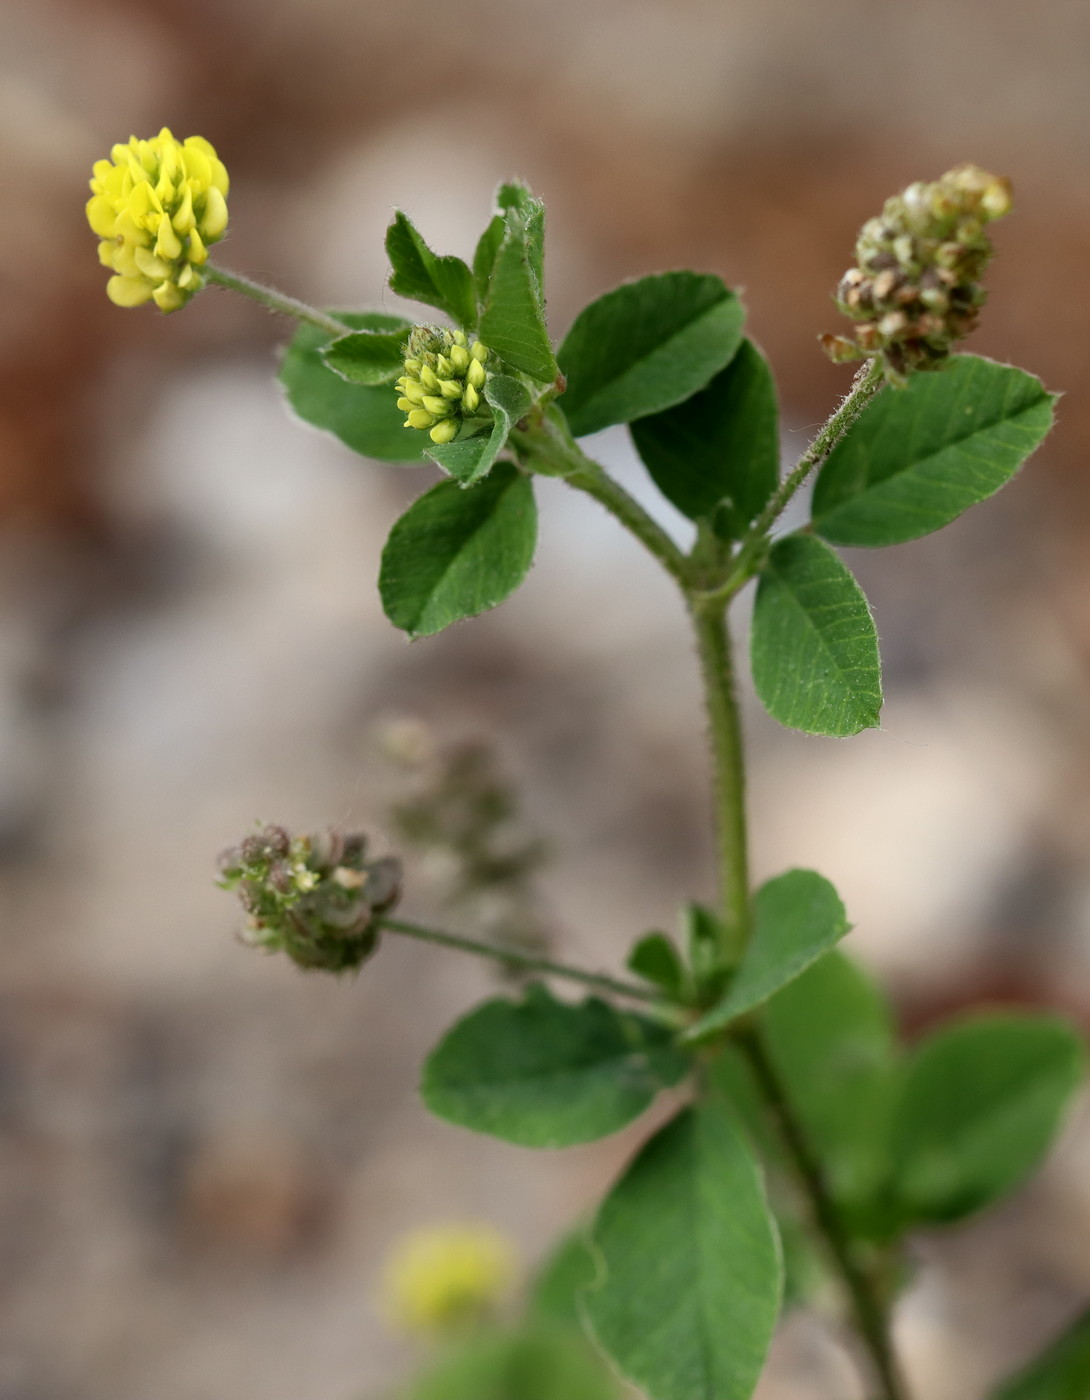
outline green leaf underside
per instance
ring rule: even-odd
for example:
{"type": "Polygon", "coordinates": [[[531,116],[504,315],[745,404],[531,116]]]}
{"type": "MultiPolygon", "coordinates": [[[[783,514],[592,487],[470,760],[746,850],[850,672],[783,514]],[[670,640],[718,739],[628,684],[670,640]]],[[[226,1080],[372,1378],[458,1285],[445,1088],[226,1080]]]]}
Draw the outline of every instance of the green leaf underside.
{"type": "Polygon", "coordinates": [[[512,427],[530,409],[531,401],[528,391],[518,380],[506,375],[493,375],[486,382],[484,397],[494,411],[494,422],[491,431],[441,445],[429,444],[428,455],[465,487],[474,485],[488,474],[505,446],[512,427]]]}
{"type": "Polygon", "coordinates": [[[1090,1309],[1088,1309],[1034,1360],[992,1392],[991,1400],[1085,1400],[1090,1394],[1090,1309]]]}
{"type": "Polygon", "coordinates": [[[400,1394],[402,1400],[617,1400],[618,1387],[602,1362],[575,1328],[537,1319],[512,1332],[490,1333],[471,1339],[445,1354],[400,1394]]]}
{"type": "Polygon", "coordinates": [[[521,218],[525,229],[527,252],[530,265],[540,290],[544,288],[544,202],[533,195],[529,188],[519,180],[502,183],[496,194],[496,204],[504,215],[515,213],[521,218]]]}
{"type": "Polygon", "coordinates": [[[695,988],[707,996],[721,989],[730,968],[725,966],[723,953],[725,930],[723,923],[714,911],[697,902],[688,902],[683,909],[688,959],[695,988]]]}
{"type": "Polygon", "coordinates": [[[502,214],[498,214],[493,217],[478,241],[473,259],[473,274],[476,294],[479,306],[483,307],[487,299],[491,277],[497,254],[506,230],[505,220],[502,214]]]}
{"type": "Polygon", "coordinates": [[[850,572],[826,544],[809,535],[790,535],[773,546],[759,582],[751,631],[751,657],[755,688],[767,711],[782,724],[811,734],[844,737],[878,725],[882,698],[877,636],[866,599],[850,572]]]}
{"type": "Polygon", "coordinates": [[[574,1005],[560,1002],[540,985],[533,985],[522,1002],[499,999],[488,1001],[454,1026],[425,1063],[421,1092],[430,1111],[459,1125],[529,1147],[562,1147],[610,1135],[641,1114],[661,1088],[677,1082],[688,1069],[688,1059],[673,1047],[671,1030],[632,1013],[622,1013],[595,997],[574,1005]]]}
{"type": "MultiPolygon", "coordinates": [[[[396,394],[387,386],[378,388],[350,385],[324,363],[320,350],[331,338],[319,329],[305,324],[298,329],[287,349],[279,376],[291,409],[301,420],[335,435],[347,446],[362,455],[397,464],[423,465],[422,435],[404,428],[404,414],[396,406],[396,394]]],[[[412,325],[403,318],[379,313],[335,312],[340,320],[362,330],[407,332],[412,325]]]]}
{"type": "Polygon", "coordinates": [[[510,365],[541,383],[551,383],[556,377],[557,367],[545,324],[542,285],[535,265],[540,255],[543,213],[539,210],[528,220],[520,209],[513,208],[505,214],[506,231],[494,258],[487,301],[480,318],[479,335],[482,342],[510,365]]]}
{"type": "Polygon", "coordinates": [[[942,1222],[957,1219],[982,1207],[1014,1187],[1037,1165],[1058,1129],[1064,1108],[1081,1080],[1085,1055],[1080,1039],[1066,1023],[1051,1017],[994,1013],[974,1016],[939,1030],[920,1045],[913,1058],[893,1126],[894,1193],[908,1220],[942,1222]]]}
{"type": "Polygon", "coordinates": [[[973,355],[955,356],[940,370],[912,375],[903,390],[884,389],[831,454],[817,480],[811,505],[815,530],[826,539],[842,545],[883,546],[915,539],[945,526],[971,506],[995,494],[1039,444],[1052,424],[1054,399],[1036,378],[1018,369],[973,355]]]}
{"type": "Polygon", "coordinates": [[[475,490],[465,492],[456,481],[443,481],[420,497],[394,525],[382,555],[379,589],[387,618],[414,638],[433,634],[459,620],[476,615],[504,601],[524,579],[532,562],[536,539],[536,509],[530,480],[509,464],[501,462],[475,490]]]}
{"type": "Polygon", "coordinates": [[[663,933],[653,932],[640,939],[633,947],[626,964],[633,973],[672,995],[681,992],[685,982],[685,969],[679,950],[670,938],[663,933]]]}
{"type": "Polygon", "coordinates": [[[775,386],[768,364],[753,343],[745,339],[729,363],[706,386],[684,402],[651,417],[638,419],[630,425],[634,443],[657,487],[684,515],[693,520],[711,516],[720,502],[727,505],[716,517],[735,538],[765,505],[776,486],[779,470],[778,413],[775,386]]]}
{"type": "Polygon", "coordinates": [[[339,338],[327,346],[322,353],[327,364],[344,379],[351,383],[373,386],[392,383],[404,370],[405,331],[400,330],[391,332],[361,332],[339,338]]]}
{"type": "Polygon", "coordinates": [[[626,423],[662,411],[689,398],[730,361],[741,345],[744,310],[736,296],[716,276],[677,271],[647,277],[622,285],[585,308],[576,319],[557,355],[568,386],[559,402],[576,437],[589,434],[616,423],[626,423]]]}
{"type": "Polygon", "coordinates": [[[655,1400],[747,1400],[760,1374],[779,1309],[782,1290],[782,1263],[778,1236],[766,1202],[760,1172],[727,1105],[715,1100],[684,1110],[647,1143],[602,1204],[591,1238],[605,1270],[603,1285],[587,1294],[584,1308],[595,1336],[625,1377],[655,1400]]]}
{"type": "Polygon", "coordinates": [[[759,1032],[767,1054],[835,1201],[852,1209],[853,1217],[869,1215],[890,1168],[890,1126],[901,1078],[890,1009],[878,988],[856,963],[837,950],[825,955],[768,1001],[760,1013],[759,1032]]]}
{"type": "Polygon", "coordinates": [[[598,1268],[584,1228],[565,1237],[546,1260],[532,1283],[530,1303],[535,1314],[581,1328],[581,1297],[597,1280],[598,1268]]]}
{"type": "Polygon", "coordinates": [[[472,328],[476,319],[476,299],[473,275],[464,261],[454,256],[438,256],[433,253],[407,216],[398,210],[386,234],[386,248],[391,264],[390,288],[398,295],[433,306],[446,313],[458,326],[472,328]]]}
{"type": "Polygon", "coordinates": [[[833,886],[814,871],[794,869],[765,883],[754,896],[754,927],[746,951],[724,998],[686,1032],[685,1040],[701,1040],[718,1031],[765,1000],[806,969],[846,934],[849,927],[843,906],[833,886]]]}

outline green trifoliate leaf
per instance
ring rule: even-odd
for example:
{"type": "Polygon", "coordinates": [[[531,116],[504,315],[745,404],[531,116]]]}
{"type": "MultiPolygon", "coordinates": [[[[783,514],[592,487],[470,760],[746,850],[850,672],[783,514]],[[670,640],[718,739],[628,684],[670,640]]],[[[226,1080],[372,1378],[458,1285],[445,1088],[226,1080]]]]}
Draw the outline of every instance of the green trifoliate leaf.
{"type": "Polygon", "coordinates": [[[491,1332],[471,1339],[446,1354],[399,1394],[399,1400],[611,1400],[618,1400],[618,1387],[605,1365],[575,1328],[539,1319],[525,1323],[516,1331],[491,1332]]]}
{"type": "Polygon", "coordinates": [[[743,340],[735,356],[706,386],[680,404],[631,424],[632,439],[659,490],[686,516],[694,520],[715,515],[717,531],[736,538],[763,507],[777,485],[779,465],[778,414],[774,381],[766,360],[750,340],[743,340]]]}
{"type": "Polygon", "coordinates": [[[620,1012],[596,997],[575,1005],[557,1001],[541,985],[533,985],[521,1003],[499,998],[486,1003],[454,1026],[425,1063],[422,1082],[423,1100],[436,1115],[466,1127],[526,1146],[556,1147],[594,1140],[618,1130],[643,1112],[661,1088],[674,1083],[688,1070],[689,1058],[674,1048],[670,1029],[632,1013],[620,1012]]]}
{"type": "Polygon", "coordinates": [[[678,948],[668,936],[660,932],[652,932],[640,939],[633,947],[627,959],[626,965],[633,973],[660,988],[669,995],[676,996],[683,991],[686,981],[686,971],[678,948]]]}
{"type": "Polygon", "coordinates": [[[900,1068],[889,1006],[879,989],[854,962],[837,950],[824,956],[769,1000],[760,1013],[759,1032],[764,1048],[832,1196],[857,1228],[882,1233],[881,1193],[891,1165],[890,1127],[900,1085],[900,1068]]]}
{"type": "Polygon", "coordinates": [[[488,474],[505,446],[512,428],[531,406],[531,398],[524,385],[510,375],[493,375],[486,381],[483,396],[494,412],[491,431],[438,446],[430,443],[427,454],[464,487],[475,485],[488,474]]]}
{"type": "Polygon", "coordinates": [[[386,234],[386,249],[391,265],[390,287],[397,295],[433,306],[447,314],[458,327],[471,329],[476,321],[476,300],[473,275],[463,260],[455,256],[437,256],[429,247],[406,215],[398,210],[386,234]]]}
{"type": "Polygon", "coordinates": [[[399,330],[384,332],[360,332],[333,340],[321,353],[326,363],[341,377],[351,383],[373,386],[392,383],[403,371],[405,332],[399,330]]]}
{"type": "Polygon", "coordinates": [[[1085,1400],[1090,1394],[1090,1308],[1029,1364],[991,1393],[990,1400],[1085,1400]]]}
{"type": "Polygon", "coordinates": [[[841,901],[831,883],[813,871],[795,869],[766,882],[754,895],[754,927],[743,957],[722,1000],[686,1031],[685,1040],[699,1041],[713,1035],[741,1015],[760,1004],[800,974],[846,934],[849,927],[841,901]]]}
{"type": "MultiPolygon", "coordinates": [[[[479,331],[482,340],[513,368],[521,371],[542,384],[552,383],[558,371],[545,323],[542,271],[543,205],[523,190],[524,200],[508,204],[503,212],[505,231],[493,258],[486,302],[481,313],[479,331]]],[[[487,256],[487,249],[481,253],[482,267],[487,256]]]]}
{"type": "Polygon", "coordinates": [[[943,1028],[923,1042],[914,1055],[893,1124],[894,1195],[907,1221],[952,1221],[977,1210],[1016,1186],[1038,1164],[1060,1125],[1062,1114],[1084,1073],[1084,1046],[1073,1030],[1061,1021],[1050,1017],[996,1013],[975,1016],[943,1028]]]}
{"type": "Polygon", "coordinates": [[[737,298],[717,276],[678,271],[650,276],[622,285],[582,310],[557,353],[560,366],[568,382],[560,402],[574,434],[580,436],[657,413],[690,398],[733,358],[741,343],[744,309],[737,298]]]}
{"type": "Polygon", "coordinates": [[[816,482],[812,507],[815,530],[826,539],[842,545],[883,546],[915,539],[947,525],[969,507],[996,493],[1038,445],[1052,426],[1054,399],[1033,375],[974,355],[955,356],[939,369],[912,375],[905,389],[884,389],[830,455],[816,482]]]}
{"type": "MultiPolygon", "coordinates": [[[[320,351],[331,341],[327,333],[305,324],[296,333],[287,350],[279,375],[291,409],[303,420],[334,435],[356,452],[384,461],[416,466],[425,462],[421,435],[404,429],[404,414],[397,408],[396,399],[389,387],[368,387],[349,383],[326,364],[320,351]]],[[[378,313],[337,312],[338,319],[363,331],[398,334],[403,338],[412,327],[404,318],[378,313]]]]}
{"type": "Polygon", "coordinates": [[[846,737],[878,724],[882,698],[877,636],[866,599],[849,570],[825,544],[809,535],[790,535],[774,545],[760,577],[751,632],[751,662],[756,690],[767,711],[783,725],[813,734],[846,737]]]}
{"type": "Polygon", "coordinates": [[[726,1104],[714,1099],[682,1112],[647,1143],[602,1205],[591,1238],[606,1272],[601,1286],[586,1295],[585,1310],[595,1335],[624,1376],[654,1400],[747,1400],[757,1382],[778,1314],[782,1288],[782,1266],[778,1236],[766,1201],[759,1169],[726,1104]]]}
{"type": "Polygon", "coordinates": [[[476,489],[464,492],[456,481],[441,482],[417,500],[394,526],[382,555],[379,588],[387,618],[414,638],[433,634],[459,620],[476,615],[503,602],[525,578],[531,564],[536,541],[536,509],[530,481],[510,464],[500,463],[476,489]]]}

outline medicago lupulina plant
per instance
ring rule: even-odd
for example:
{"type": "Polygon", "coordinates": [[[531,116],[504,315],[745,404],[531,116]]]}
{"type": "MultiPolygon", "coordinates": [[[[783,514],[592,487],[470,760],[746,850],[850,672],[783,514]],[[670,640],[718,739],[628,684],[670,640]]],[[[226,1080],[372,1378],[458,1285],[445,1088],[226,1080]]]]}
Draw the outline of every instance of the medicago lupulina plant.
{"type": "MultiPolygon", "coordinates": [[[[890,1337],[889,1315],[905,1278],[905,1235],[977,1213],[1020,1183],[1043,1156],[1083,1075],[1083,1044],[1068,1025],[1052,1015],[986,1012],[955,1019],[912,1046],[899,1043],[880,989],[837,945],[850,927],[836,890],[817,872],[794,868],[753,890],[748,881],[744,760],[727,616],[741,589],[757,580],[749,653],[757,695],[778,722],[809,734],[847,737],[877,724],[882,697],[875,627],[865,596],[833,546],[887,547],[940,529],[1005,483],[1050,430],[1054,399],[1030,373],[953,349],[979,317],[991,222],[1010,211],[1009,184],[969,164],[907,189],[865,224],[835,298],[853,333],[823,338],[833,360],[860,362],[850,389],[793,468],[781,478],[776,391],[766,358],[745,334],[743,304],[717,275],[675,270],[625,283],[588,306],[554,348],[543,298],[544,206],[521,182],[503,184],[472,261],[435,253],[403,212],[387,230],[391,291],[437,311],[434,325],[384,312],[322,312],[217,266],[208,253],[227,228],[227,172],[206,140],[161,135],[120,145],[95,167],[88,213],[115,303],[177,309],[208,284],[233,289],[299,321],[280,375],[294,412],[365,456],[402,465],[437,465],[443,474],[391,528],[377,585],[390,622],[417,639],[504,602],[526,576],[536,547],[535,476],[556,476],[606,509],[655,558],[685,601],[704,683],[714,799],[718,903],[686,908],[681,942],[657,931],[639,936],[619,977],[394,918],[400,870],[356,835],[297,836],[266,826],[223,856],[223,883],[241,895],[255,944],[284,952],[305,968],[345,972],[374,954],[383,931],[493,958],[533,976],[521,995],[491,998],[448,1030],[423,1067],[422,1097],[439,1117],[516,1144],[552,1148],[598,1139],[634,1121],[668,1087],[685,1103],[633,1158],[576,1244],[571,1274],[585,1328],[619,1373],[653,1400],[744,1400],[756,1385],[781,1308],[799,1295],[799,1257],[816,1258],[839,1283],[871,1394],[901,1400],[907,1393],[890,1337]],[[687,551],[580,446],[581,437],[624,423],[656,487],[696,528],[687,551]],[[786,507],[813,476],[809,522],[777,534],[786,507]],[[581,983],[585,1000],[559,999],[548,986],[581,983]]],[[[1054,1397],[1090,1364],[1090,1315],[1031,1367],[995,1392],[1006,1400],[1054,1397]]],[[[545,1391],[503,1400],[578,1400],[545,1391]]]]}

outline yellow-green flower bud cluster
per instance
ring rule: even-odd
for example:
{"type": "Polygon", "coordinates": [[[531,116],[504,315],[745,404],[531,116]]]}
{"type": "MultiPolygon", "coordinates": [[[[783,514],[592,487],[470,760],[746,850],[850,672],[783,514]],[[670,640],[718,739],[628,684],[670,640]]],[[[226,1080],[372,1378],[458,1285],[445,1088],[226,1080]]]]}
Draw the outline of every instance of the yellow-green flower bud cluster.
{"type": "Polygon", "coordinates": [[[927,367],[948,355],[954,342],[967,336],[975,327],[986,295],[978,282],[994,252],[986,225],[1010,212],[1010,182],[967,163],[952,170],[933,183],[917,182],[887,201],[881,215],[868,221],[860,232],[855,249],[856,263],[840,281],[835,297],[838,309],[858,323],[853,337],[825,335],[822,339],[825,350],[835,362],[880,356],[889,379],[902,383],[908,370],[927,367]]]}
{"type": "Polygon", "coordinates": [[[461,1332],[493,1315],[515,1282],[518,1264],[512,1242],[489,1225],[468,1223],[433,1226],[416,1230],[398,1241],[385,1267],[384,1299],[391,1318],[411,1330],[422,1333],[461,1332]]]}
{"type": "Polygon", "coordinates": [[[400,862],[389,857],[367,862],[367,842],[362,834],[333,831],[293,837],[281,827],[268,824],[220,856],[221,887],[236,891],[247,913],[247,932],[252,943],[268,951],[283,951],[301,968],[341,972],[357,968],[374,952],[378,941],[377,916],[393,907],[399,896],[401,879],[400,862]]]}
{"type": "Polygon", "coordinates": [[[396,381],[398,407],[407,414],[404,427],[428,431],[433,443],[442,444],[452,441],[467,419],[489,420],[491,412],[483,398],[489,352],[480,341],[470,342],[465,332],[432,326],[414,327],[405,348],[404,375],[396,381]]]}
{"type": "Polygon", "coordinates": [[[131,307],[153,300],[165,313],[178,309],[205,284],[202,268],[207,259],[207,247],[222,238],[227,224],[228,174],[210,143],[196,135],[179,142],[165,126],[155,138],[114,145],[109,159],[96,161],[90,185],[92,196],[86,207],[88,222],[100,239],[99,260],[116,274],[107,282],[107,294],[118,306],[131,307]]]}

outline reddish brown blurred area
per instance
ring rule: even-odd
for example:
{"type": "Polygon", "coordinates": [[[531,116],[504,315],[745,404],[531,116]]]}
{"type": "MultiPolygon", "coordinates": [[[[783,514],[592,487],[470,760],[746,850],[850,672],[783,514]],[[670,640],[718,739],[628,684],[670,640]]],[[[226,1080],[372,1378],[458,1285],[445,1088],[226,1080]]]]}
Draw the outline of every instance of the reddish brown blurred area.
{"type": "MultiPolygon", "coordinates": [[[[384,776],[371,737],[391,716],[418,715],[444,739],[494,738],[557,854],[546,901],[566,951],[616,966],[628,941],[711,883],[695,677],[674,599],[604,520],[564,504],[545,484],[542,554],[524,594],[498,613],[406,650],[372,597],[382,537],[420,479],[364,462],[287,420],[270,378],[288,327],[216,290],[170,317],[112,307],[82,210],[91,163],[130,134],[199,133],[215,143],[233,179],[222,264],[324,305],[386,305],[381,231],[399,203],[442,250],[470,253],[498,179],[522,174],[549,202],[547,290],[554,333],[617,279],[676,265],[714,270],[740,289],[780,382],[787,456],[797,453],[848,382],[817,350],[858,226],[896,189],[970,159],[1014,179],[1016,212],[998,228],[984,324],[968,348],[1025,366],[1063,394],[1057,432],[1009,491],[936,538],[851,560],[876,605],[887,668],[886,730],[840,746],[782,734],[749,705],[757,873],[812,863],[838,881],[858,930],[854,947],[887,980],[909,1031],[978,1002],[1055,1005],[1090,1021],[1090,707],[1088,302],[1090,11],[1080,0],[875,3],[870,0],[464,0],[455,10],[336,0],[128,3],[10,0],[0,16],[0,300],[0,924],[0,1400],[194,1400],[212,1394],[343,1396],[386,1386],[412,1359],[382,1328],[369,1298],[381,1252],[398,1229],[440,1216],[484,1214],[515,1233],[529,1256],[595,1197],[634,1139],[541,1160],[429,1123],[413,1097],[417,1062],[444,1023],[491,983],[479,971],[389,948],[356,987],[297,978],[231,942],[233,911],[211,884],[213,855],[258,815],[299,825],[351,820],[382,826],[384,776]]],[[[920,1400],[962,1400],[1022,1357],[1090,1293],[1085,1121],[1036,1184],[986,1221],[921,1246],[928,1267],[901,1320],[920,1400]]],[[[762,1398],[854,1395],[835,1344],[792,1322],[762,1398]]],[[[601,450],[637,482],[619,435],[601,450]]]]}

